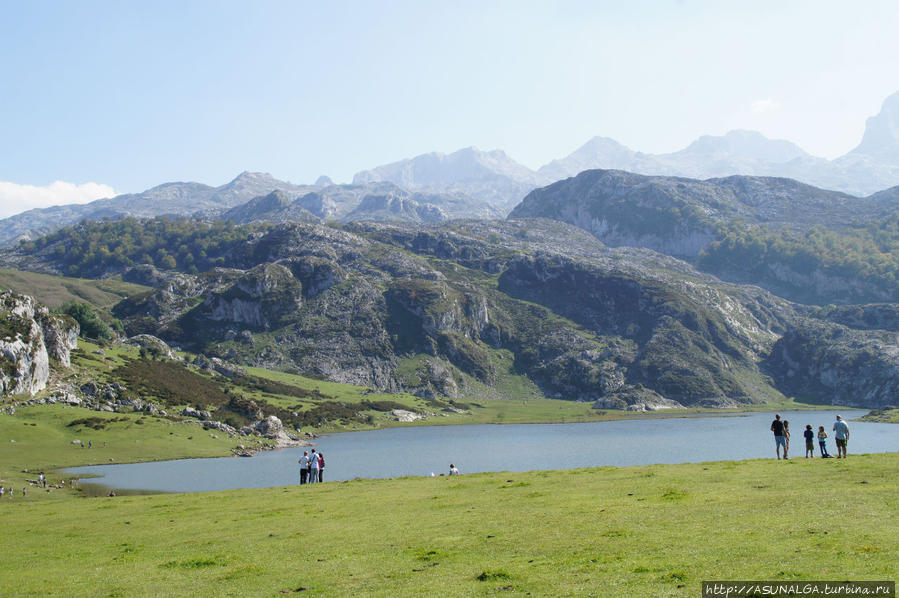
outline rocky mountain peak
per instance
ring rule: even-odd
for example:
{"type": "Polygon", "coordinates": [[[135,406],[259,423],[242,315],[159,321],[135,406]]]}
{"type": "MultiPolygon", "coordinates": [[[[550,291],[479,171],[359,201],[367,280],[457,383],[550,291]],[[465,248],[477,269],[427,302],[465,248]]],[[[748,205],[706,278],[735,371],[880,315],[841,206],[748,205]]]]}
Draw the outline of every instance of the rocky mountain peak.
{"type": "Polygon", "coordinates": [[[862,141],[851,153],[864,155],[882,162],[899,163],[899,91],[887,98],[883,103],[880,113],[867,119],[865,131],[862,141]]]}
{"type": "Polygon", "coordinates": [[[737,158],[746,158],[771,162],[786,162],[797,158],[810,157],[806,152],[791,142],[783,140],[773,140],[756,131],[746,130],[732,130],[722,136],[703,135],[679,153],[710,156],[729,156],[737,158]]]}
{"type": "Polygon", "coordinates": [[[595,136],[564,159],[555,160],[541,167],[538,172],[547,181],[559,180],[599,166],[609,169],[626,169],[633,164],[635,152],[629,148],[608,137],[595,136]]]}

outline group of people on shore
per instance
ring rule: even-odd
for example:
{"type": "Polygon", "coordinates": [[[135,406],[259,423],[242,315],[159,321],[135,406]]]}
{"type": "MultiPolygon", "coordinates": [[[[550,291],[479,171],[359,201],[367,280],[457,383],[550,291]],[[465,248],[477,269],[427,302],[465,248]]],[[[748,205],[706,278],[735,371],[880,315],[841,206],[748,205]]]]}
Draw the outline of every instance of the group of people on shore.
{"type": "Polygon", "coordinates": [[[323,482],[323,471],[325,467],[325,461],[322,453],[318,452],[312,448],[311,455],[309,451],[304,451],[303,455],[298,461],[300,468],[300,484],[313,483],[319,483],[323,482]]]}
{"type": "MultiPolygon", "coordinates": [[[[776,414],[770,428],[774,434],[777,458],[789,459],[790,434],[789,421],[781,419],[781,414],[776,414]],[[783,457],[781,457],[781,448],[783,448],[783,457]]],[[[835,439],[837,450],[837,458],[846,458],[847,445],[850,432],[848,424],[844,421],[840,415],[836,415],[836,419],[832,429],[835,439]]],[[[806,445],[805,458],[814,458],[814,442],[816,435],[811,424],[807,424],[803,434],[806,445]]],[[[826,446],[827,434],[824,427],[819,425],[817,435],[821,458],[831,458],[826,446]]]]}
{"type": "MultiPolygon", "coordinates": [[[[0,485],[0,500],[5,496],[11,499],[14,495],[13,488],[0,485]]],[[[38,488],[47,488],[48,482],[44,473],[40,471],[36,484],[38,488]]],[[[27,486],[23,485],[21,493],[23,497],[27,497],[27,486]]],[[[26,480],[30,486],[35,486],[35,481],[33,480],[26,480]]]]}

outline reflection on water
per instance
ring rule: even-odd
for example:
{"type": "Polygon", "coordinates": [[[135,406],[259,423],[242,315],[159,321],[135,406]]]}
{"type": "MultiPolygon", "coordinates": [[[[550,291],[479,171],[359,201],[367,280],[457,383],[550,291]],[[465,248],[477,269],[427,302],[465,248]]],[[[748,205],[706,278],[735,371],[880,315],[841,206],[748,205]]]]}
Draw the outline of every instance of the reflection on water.
{"type": "MultiPolygon", "coordinates": [[[[410,427],[330,435],[317,440],[317,448],[326,456],[325,481],[386,477],[417,476],[445,473],[452,462],[464,473],[563,469],[611,465],[615,466],[775,457],[773,434],[768,430],[774,413],[753,413],[739,417],[727,416],[629,420],[572,424],[522,424],[422,427],[410,427]]],[[[250,459],[233,457],[81,467],[67,470],[68,474],[104,476],[82,482],[85,488],[95,482],[104,485],[97,492],[145,489],[167,492],[182,492],[283,486],[299,483],[297,459],[302,455],[303,448],[262,453],[250,459]]],[[[899,451],[898,425],[850,421],[851,431],[848,454],[899,451]]],[[[791,456],[803,459],[805,443],[802,434],[806,424],[824,425],[829,434],[828,447],[835,454],[831,428],[837,411],[781,412],[790,423],[793,434],[791,456]]],[[[839,411],[847,420],[864,415],[864,411],[839,411]]]]}

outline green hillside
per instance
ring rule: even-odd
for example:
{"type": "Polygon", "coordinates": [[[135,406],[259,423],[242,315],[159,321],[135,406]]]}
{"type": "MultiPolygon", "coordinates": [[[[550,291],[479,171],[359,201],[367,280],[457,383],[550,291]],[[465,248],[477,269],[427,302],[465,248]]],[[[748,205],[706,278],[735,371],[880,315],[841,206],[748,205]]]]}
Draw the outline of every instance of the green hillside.
{"type": "Polygon", "coordinates": [[[0,269],[0,289],[11,289],[17,293],[31,296],[41,303],[54,309],[67,302],[84,302],[96,308],[107,310],[127,296],[148,291],[148,287],[112,279],[93,280],[63,277],[9,269],[0,269]]]}

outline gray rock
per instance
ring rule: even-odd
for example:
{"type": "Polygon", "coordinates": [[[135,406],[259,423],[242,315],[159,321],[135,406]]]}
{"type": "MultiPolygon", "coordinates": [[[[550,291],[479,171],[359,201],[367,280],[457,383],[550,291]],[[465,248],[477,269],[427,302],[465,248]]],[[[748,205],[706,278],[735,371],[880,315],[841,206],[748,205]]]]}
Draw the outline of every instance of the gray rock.
{"type": "Polygon", "coordinates": [[[207,430],[213,429],[222,431],[232,436],[238,433],[236,429],[229,425],[222,422],[211,420],[207,420],[202,422],[203,428],[207,430]]]}
{"type": "Polygon", "coordinates": [[[77,345],[78,325],[69,317],[50,314],[45,307],[40,306],[30,297],[6,291],[0,293],[0,360],[4,366],[0,371],[0,396],[11,394],[34,394],[46,387],[50,374],[50,360],[51,356],[60,366],[67,367],[70,363],[69,351],[77,345]]]}
{"type": "Polygon", "coordinates": [[[157,351],[162,355],[170,359],[174,359],[175,355],[170,346],[164,341],[155,336],[147,334],[138,334],[126,340],[126,344],[143,348],[151,349],[157,351]]]}
{"type": "Polygon", "coordinates": [[[391,410],[391,415],[393,415],[396,421],[403,422],[411,422],[416,421],[423,418],[423,416],[417,413],[406,410],[399,409],[391,410]]]}
{"type": "Polygon", "coordinates": [[[206,420],[210,419],[211,415],[209,411],[202,410],[198,410],[192,407],[188,406],[183,409],[179,414],[184,417],[189,417],[201,420],[206,420]]]}
{"type": "Polygon", "coordinates": [[[270,438],[277,437],[283,430],[283,425],[280,419],[274,415],[270,415],[264,419],[256,421],[252,425],[253,430],[260,435],[270,438]]]}

